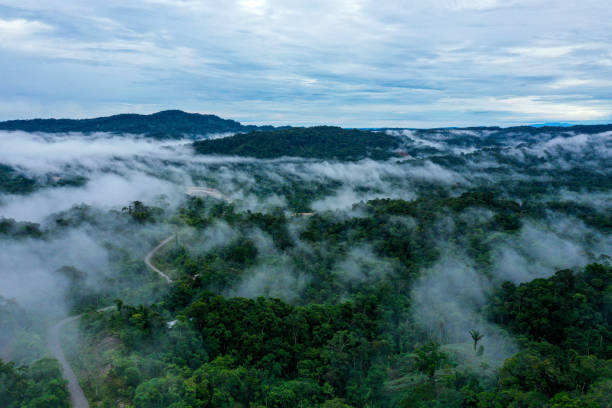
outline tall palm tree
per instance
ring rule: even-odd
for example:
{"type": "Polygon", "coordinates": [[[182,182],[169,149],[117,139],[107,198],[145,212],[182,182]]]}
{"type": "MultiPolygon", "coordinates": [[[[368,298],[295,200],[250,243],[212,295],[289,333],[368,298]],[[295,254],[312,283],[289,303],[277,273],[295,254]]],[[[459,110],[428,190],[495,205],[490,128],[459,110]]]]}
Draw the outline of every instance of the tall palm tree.
{"type": "Polygon", "coordinates": [[[473,345],[474,347],[474,351],[477,351],[477,345],[480,340],[484,337],[484,334],[482,334],[478,331],[473,329],[469,331],[474,343],[473,345]]]}

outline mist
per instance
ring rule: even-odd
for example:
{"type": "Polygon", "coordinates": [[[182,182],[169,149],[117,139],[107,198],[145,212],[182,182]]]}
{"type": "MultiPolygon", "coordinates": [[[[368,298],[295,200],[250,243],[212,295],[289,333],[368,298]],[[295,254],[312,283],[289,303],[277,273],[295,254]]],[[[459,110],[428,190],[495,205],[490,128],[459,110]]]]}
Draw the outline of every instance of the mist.
{"type": "MultiPolygon", "coordinates": [[[[133,135],[83,134],[50,135],[0,131],[0,162],[38,183],[35,191],[25,194],[0,193],[0,217],[40,224],[44,237],[11,240],[0,238],[0,273],[4,278],[0,294],[31,310],[45,310],[55,315],[70,314],[65,298],[69,282],[55,271],[64,266],[72,266],[85,273],[87,286],[102,288],[119,275],[115,260],[120,249],[137,263],[150,249],[178,228],[169,222],[189,200],[186,191],[193,186],[214,188],[224,199],[207,201],[203,211],[208,214],[214,206],[223,204],[238,214],[284,212],[292,247],[282,250],[276,247],[273,237],[258,228],[242,229],[218,217],[200,229],[180,226],[179,243],[197,261],[222,250],[240,239],[247,239],[257,247],[258,258],[221,292],[228,297],[277,297],[297,305],[319,283],[315,269],[296,267],[296,258],[320,262],[334,281],[335,300],[350,300],[351,290],[397,278],[402,269],[396,259],[384,258],[370,242],[347,243],[339,256],[301,238],[301,233],[308,227],[311,213],[339,221],[363,218],[369,215],[358,204],[382,197],[411,201],[423,197],[457,197],[467,191],[493,188],[501,199],[538,203],[560,200],[588,207],[598,215],[611,211],[612,190],[594,183],[578,190],[574,184],[556,185],[526,198],[520,191],[521,183],[547,183],[555,181],[555,172],[579,170],[598,177],[609,175],[610,168],[601,165],[611,158],[611,133],[588,135],[578,134],[500,135],[493,131],[405,131],[389,131],[403,140],[406,156],[382,161],[367,159],[351,162],[296,158],[286,158],[265,160],[241,157],[195,155],[185,141],[156,141],[133,135]],[[162,209],[165,221],[155,224],[133,224],[121,210],[135,200],[162,209]],[[91,215],[82,215],[77,208],[87,208],[91,215]],[[74,220],[59,228],[58,220],[74,220]],[[71,178],[79,178],[77,183],[61,184],[71,178]]],[[[443,213],[427,233],[440,255],[435,264],[421,270],[410,291],[411,317],[423,331],[446,345],[469,343],[469,329],[477,329],[486,335],[483,342],[488,361],[495,367],[517,350],[513,339],[500,328],[488,323],[482,312],[489,294],[504,281],[519,283],[551,275],[558,269],[580,267],[611,255],[612,240],[609,234],[557,209],[523,218],[519,231],[493,233],[486,241],[491,261],[487,271],[465,251],[466,239],[456,225],[489,225],[497,214],[490,209],[473,207],[456,214],[443,213]]],[[[421,227],[411,217],[394,217],[393,222],[413,232],[421,227]]]]}
{"type": "Polygon", "coordinates": [[[51,315],[60,315],[65,311],[59,307],[64,304],[64,292],[68,283],[63,277],[54,272],[62,266],[69,265],[86,272],[92,280],[108,274],[109,266],[106,250],[102,246],[83,231],[71,230],[62,236],[47,240],[29,239],[14,241],[0,240],[0,265],[2,265],[2,284],[0,288],[0,296],[11,299],[15,299],[20,305],[32,310],[42,310],[51,315]]]}

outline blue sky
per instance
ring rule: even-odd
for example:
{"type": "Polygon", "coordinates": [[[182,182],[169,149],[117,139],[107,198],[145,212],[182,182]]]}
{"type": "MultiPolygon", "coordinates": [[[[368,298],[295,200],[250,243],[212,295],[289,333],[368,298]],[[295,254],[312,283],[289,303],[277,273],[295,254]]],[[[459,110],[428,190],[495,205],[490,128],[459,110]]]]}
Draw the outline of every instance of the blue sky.
{"type": "Polygon", "coordinates": [[[402,1],[282,0],[197,1],[193,0],[0,0],[0,119],[44,117],[89,117],[127,112],[149,113],[168,108],[219,115],[252,124],[300,125],[327,124],[362,127],[420,127],[523,124],[547,122],[595,123],[612,122],[612,8],[607,0],[406,0],[402,1]]]}

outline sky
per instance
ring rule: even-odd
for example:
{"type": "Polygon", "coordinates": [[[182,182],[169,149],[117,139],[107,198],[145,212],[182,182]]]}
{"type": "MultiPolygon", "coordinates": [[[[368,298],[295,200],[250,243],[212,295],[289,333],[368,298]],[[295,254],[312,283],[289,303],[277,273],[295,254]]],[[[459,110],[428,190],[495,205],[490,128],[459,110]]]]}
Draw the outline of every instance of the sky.
{"type": "Polygon", "coordinates": [[[607,0],[353,0],[224,0],[220,1],[170,0],[0,0],[0,120],[55,117],[85,118],[120,113],[152,113],[166,108],[213,114],[251,124],[296,125],[328,124],[349,127],[424,127],[531,124],[553,122],[582,123],[612,123],[612,8],[607,0]]]}

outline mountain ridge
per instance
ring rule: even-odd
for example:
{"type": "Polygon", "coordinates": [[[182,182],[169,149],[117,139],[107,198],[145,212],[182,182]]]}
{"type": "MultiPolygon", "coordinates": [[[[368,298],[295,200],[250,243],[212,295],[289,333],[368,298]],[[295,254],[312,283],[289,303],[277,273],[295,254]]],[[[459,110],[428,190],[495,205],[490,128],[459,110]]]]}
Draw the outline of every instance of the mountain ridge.
{"type": "Polygon", "coordinates": [[[88,134],[98,132],[140,134],[159,139],[190,137],[194,138],[211,133],[233,133],[261,130],[269,130],[275,127],[268,126],[243,125],[239,122],[229,119],[225,119],[213,114],[190,113],[179,110],[166,110],[146,115],[130,113],[120,114],[109,116],[84,119],[42,119],[12,120],[0,122],[0,130],[54,133],[60,133],[79,132],[88,134]]]}
{"type": "MultiPolygon", "coordinates": [[[[57,118],[41,118],[0,121],[0,130],[57,133],[79,132],[86,133],[101,132],[143,134],[149,136],[161,138],[170,138],[205,135],[209,133],[244,132],[292,128],[288,126],[281,126],[277,127],[269,125],[258,126],[254,125],[245,125],[233,119],[225,119],[213,114],[191,113],[176,109],[170,109],[148,114],[124,113],[115,115],[81,119],[57,118]]],[[[612,124],[597,124],[589,125],[555,122],[530,125],[522,125],[505,127],[497,126],[440,127],[428,128],[392,127],[343,128],[347,129],[357,129],[366,131],[403,130],[430,131],[471,130],[488,130],[508,132],[519,131],[530,133],[553,131],[596,133],[607,131],[612,131],[612,124]]]]}

